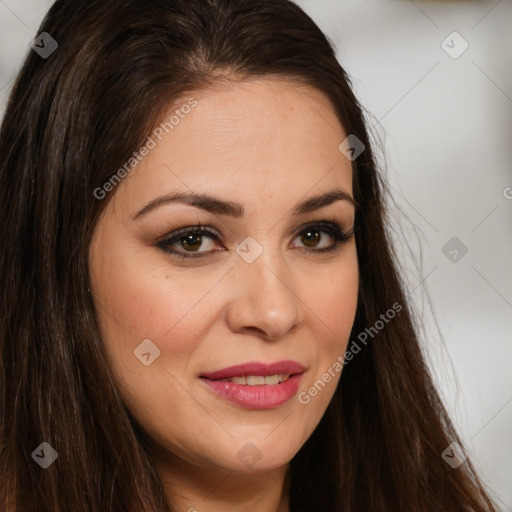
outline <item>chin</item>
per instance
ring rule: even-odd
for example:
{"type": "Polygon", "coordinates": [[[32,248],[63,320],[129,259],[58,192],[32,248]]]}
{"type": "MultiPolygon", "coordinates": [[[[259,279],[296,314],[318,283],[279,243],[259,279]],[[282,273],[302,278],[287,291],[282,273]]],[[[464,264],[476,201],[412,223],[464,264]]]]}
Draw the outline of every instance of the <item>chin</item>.
{"type": "Polygon", "coordinates": [[[246,441],[236,443],[241,447],[236,450],[236,458],[230,460],[231,465],[235,466],[231,470],[241,473],[256,474],[276,470],[288,464],[302,445],[300,443],[288,444],[283,443],[286,433],[281,431],[280,435],[276,435],[272,442],[268,440],[257,440],[257,436],[252,442],[249,436],[246,441]]]}

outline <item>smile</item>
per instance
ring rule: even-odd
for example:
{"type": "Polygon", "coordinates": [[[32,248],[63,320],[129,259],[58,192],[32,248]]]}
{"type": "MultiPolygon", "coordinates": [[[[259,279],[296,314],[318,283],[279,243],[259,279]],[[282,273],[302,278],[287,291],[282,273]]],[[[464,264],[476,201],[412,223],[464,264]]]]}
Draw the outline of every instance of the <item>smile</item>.
{"type": "Polygon", "coordinates": [[[256,385],[272,385],[279,384],[287,380],[291,376],[288,374],[277,374],[269,376],[240,376],[229,378],[223,379],[219,379],[219,381],[224,382],[232,382],[236,384],[253,386],[256,385]]]}
{"type": "Polygon", "coordinates": [[[204,385],[217,396],[237,405],[249,409],[270,409],[278,407],[288,401],[297,393],[302,376],[307,369],[296,361],[282,361],[276,363],[268,364],[257,362],[232,366],[213,372],[202,374],[199,378],[204,385]]]}

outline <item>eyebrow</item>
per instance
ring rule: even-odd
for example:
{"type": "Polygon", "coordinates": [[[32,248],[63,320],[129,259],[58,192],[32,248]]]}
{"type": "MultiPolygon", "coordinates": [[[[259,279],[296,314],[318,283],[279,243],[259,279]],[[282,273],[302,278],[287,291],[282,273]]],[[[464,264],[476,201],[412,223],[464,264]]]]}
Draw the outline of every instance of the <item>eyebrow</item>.
{"type": "MultiPolygon", "coordinates": [[[[164,205],[176,202],[193,206],[207,211],[214,214],[226,215],[238,218],[244,216],[244,208],[241,203],[228,201],[223,201],[211,195],[188,192],[177,192],[158,197],[150,202],[134,215],[134,220],[146,215],[150,212],[164,205]]],[[[357,202],[347,193],[340,189],[335,189],[326,193],[309,198],[301,202],[294,208],[292,213],[294,216],[308,213],[329,205],[337,201],[347,201],[355,207],[357,202]]]]}

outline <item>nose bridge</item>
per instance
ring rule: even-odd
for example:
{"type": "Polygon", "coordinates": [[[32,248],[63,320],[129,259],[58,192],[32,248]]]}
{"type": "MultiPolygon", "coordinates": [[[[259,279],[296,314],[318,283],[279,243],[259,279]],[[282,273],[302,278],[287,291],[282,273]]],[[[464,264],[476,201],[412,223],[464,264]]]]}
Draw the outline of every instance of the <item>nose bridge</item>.
{"type": "Polygon", "coordinates": [[[263,331],[268,338],[277,339],[287,334],[294,326],[302,321],[301,314],[301,306],[296,293],[294,278],[279,250],[257,245],[249,239],[246,246],[244,242],[236,249],[240,256],[235,263],[234,278],[236,282],[234,298],[228,316],[231,328],[236,331],[256,330],[263,331]],[[251,257],[246,256],[252,252],[251,257]]]}

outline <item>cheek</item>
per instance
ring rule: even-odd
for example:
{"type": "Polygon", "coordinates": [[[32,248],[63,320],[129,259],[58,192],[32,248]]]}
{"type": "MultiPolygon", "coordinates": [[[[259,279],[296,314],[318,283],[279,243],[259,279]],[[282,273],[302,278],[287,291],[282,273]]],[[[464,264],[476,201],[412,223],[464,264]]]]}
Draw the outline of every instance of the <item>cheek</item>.
{"type": "Polygon", "coordinates": [[[312,332],[314,336],[313,354],[311,358],[315,363],[302,388],[308,396],[302,395],[303,399],[299,398],[302,404],[307,405],[306,411],[318,420],[331,399],[341,376],[343,357],[347,348],[356,312],[358,299],[359,276],[355,250],[335,269],[317,273],[313,293],[309,294],[306,303],[309,308],[308,314],[312,332]]]}
{"type": "Polygon", "coordinates": [[[207,299],[224,273],[215,270],[191,272],[186,269],[176,270],[161,260],[154,262],[151,257],[144,258],[136,251],[129,255],[119,255],[94,267],[91,274],[96,306],[103,337],[112,356],[125,366],[134,364],[133,350],[145,339],[151,339],[161,351],[161,355],[170,355],[175,362],[191,353],[194,348],[201,331],[208,322],[206,314],[213,311],[212,304],[207,299]],[[207,312],[204,307],[205,302],[210,304],[207,312]]]}
{"type": "Polygon", "coordinates": [[[348,341],[348,337],[352,328],[357,307],[359,282],[357,259],[355,253],[349,255],[340,267],[328,269],[324,272],[317,272],[314,283],[310,285],[310,292],[306,296],[305,303],[308,307],[317,327],[316,331],[323,334],[318,341],[332,352],[344,347],[348,341]]]}
{"type": "Polygon", "coordinates": [[[139,258],[114,258],[118,264],[112,265],[105,261],[95,267],[92,272],[95,301],[105,346],[124,401],[134,416],[154,437],[162,442],[173,440],[172,448],[178,451],[183,427],[175,418],[200,418],[204,424],[208,425],[208,417],[185,390],[186,374],[204,330],[209,328],[210,318],[215,317],[215,286],[224,273],[211,270],[207,273],[197,272],[191,278],[191,272],[172,272],[165,262],[152,263],[149,257],[147,265],[139,258]],[[141,354],[149,351],[151,364],[146,366],[133,352],[141,354]],[[142,351],[137,350],[143,342],[146,348],[142,351]],[[150,340],[156,348],[144,340],[150,340]]]}

